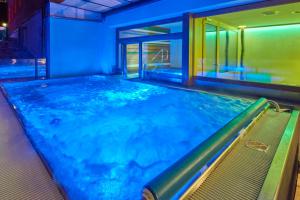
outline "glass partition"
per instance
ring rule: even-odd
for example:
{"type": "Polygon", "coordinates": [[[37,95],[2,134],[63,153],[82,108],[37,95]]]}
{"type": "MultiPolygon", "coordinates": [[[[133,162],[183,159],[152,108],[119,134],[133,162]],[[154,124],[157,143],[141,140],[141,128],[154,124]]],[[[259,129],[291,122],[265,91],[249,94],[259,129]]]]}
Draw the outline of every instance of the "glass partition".
{"type": "Polygon", "coordinates": [[[223,29],[225,28],[220,28],[219,35],[219,70],[217,74],[218,77],[225,78],[231,78],[229,79],[235,78],[235,77],[240,75],[239,69],[237,65],[237,58],[238,54],[237,49],[238,43],[237,45],[238,39],[238,35],[237,31],[229,30],[223,29]]]}
{"type": "Polygon", "coordinates": [[[228,52],[228,66],[236,68],[237,66],[238,68],[238,31],[237,31],[232,30],[228,31],[228,46],[227,44],[228,52]]]}
{"type": "Polygon", "coordinates": [[[205,50],[204,69],[204,74],[205,76],[214,77],[216,76],[217,68],[217,27],[213,25],[209,24],[206,24],[205,31],[205,46],[206,46],[205,50]]]}
{"type": "Polygon", "coordinates": [[[216,78],[230,78],[240,77],[241,71],[238,65],[238,30],[226,25],[213,20],[205,21],[208,19],[202,19],[204,23],[197,23],[197,26],[201,26],[198,32],[199,36],[196,41],[197,46],[194,54],[196,58],[196,64],[197,70],[195,74],[198,76],[202,76],[216,78]],[[203,59],[203,62],[200,60],[203,59]]]}
{"type": "Polygon", "coordinates": [[[38,79],[42,79],[46,78],[46,59],[36,59],[38,60],[32,59],[0,59],[0,81],[19,80],[27,80],[38,79]]]}
{"type": "Polygon", "coordinates": [[[172,23],[161,23],[157,22],[157,24],[149,26],[141,25],[131,26],[127,28],[121,28],[117,31],[118,41],[119,41],[118,50],[119,55],[117,57],[118,66],[127,78],[139,78],[156,79],[177,82],[182,82],[182,47],[183,49],[182,40],[182,20],[178,21],[178,17],[173,19],[167,19],[172,23]],[[135,74],[135,76],[131,75],[135,74]]]}
{"type": "Polygon", "coordinates": [[[237,12],[232,12],[215,16],[203,17],[197,17],[193,23],[193,45],[191,49],[193,49],[193,75],[200,77],[210,77],[214,79],[226,79],[249,82],[297,87],[300,87],[300,23],[296,8],[300,3],[292,4],[283,4],[272,7],[268,7],[237,12]],[[260,18],[256,17],[258,13],[263,15],[260,18]],[[289,18],[284,16],[289,13],[289,18]],[[270,12],[272,10],[277,12],[270,12]]]}
{"type": "Polygon", "coordinates": [[[143,59],[143,69],[145,77],[156,77],[160,76],[162,78],[176,78],[181,79],[182,73],[182,39],[176,40],[153,41],[143,43],[143,53],[142,51],[143,59]]]}
{"type": "Polygon", "coordinates": [[[228,71],[229,59],[228,61],[229,47],[229,33],[226,29],[222,28],[220,28],[219,35],[219,65],[220,69],[219,70],[221,73],[226,72],[228,71]]]}
{"type": "Polygon", "coordinates": [[[129,44],[127,45],[126,46],[126,56],[127,78],[134,78],[139,77],[139,44],[129,44]]]}
{"type": "Polygon", "coordinates": [[[50,6],[49,13],[50,11],[50,16],[61,17],[66,18],[70,18],[86,20],[93,20],[98,21],[102,19],[101,13],[87,10],[71,6],[65,5],[64,5],[57,3],[50,2],[50,6]]]}

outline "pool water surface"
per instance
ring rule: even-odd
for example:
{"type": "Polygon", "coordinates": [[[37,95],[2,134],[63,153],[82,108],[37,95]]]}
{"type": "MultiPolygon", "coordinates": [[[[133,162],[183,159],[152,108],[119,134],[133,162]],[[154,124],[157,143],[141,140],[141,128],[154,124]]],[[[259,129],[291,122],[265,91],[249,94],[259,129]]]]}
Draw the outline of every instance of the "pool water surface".
{"type": "Polygon", "coordinates": [[[27,133],[35,147],[43,156],[49,165],[55,178],[64,188],[70,200],[92,199],[141,199],[142,190],[144,185],[219,129],[249,106],[253,102],[245,99],[232,98],[197,92],[193,92],[122,80],[113,77],[95,76],[72,78],[4,84],[10,102],[15,105],[25,127],[27,133]]]}

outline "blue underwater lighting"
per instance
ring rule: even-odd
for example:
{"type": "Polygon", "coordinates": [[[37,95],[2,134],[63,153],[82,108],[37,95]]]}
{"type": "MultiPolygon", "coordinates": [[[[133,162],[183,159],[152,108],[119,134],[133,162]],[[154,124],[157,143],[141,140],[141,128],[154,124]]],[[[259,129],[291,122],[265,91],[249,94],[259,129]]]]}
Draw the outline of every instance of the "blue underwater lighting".
{"type": "Polygon", "coordinates": [[[5,84],[4,87],[8,94],[11,103],[17,106],[17,110],[22,118],[28,135],[36,148],[44,157],[52,170],[55,178],[66,190],[68,196],[71,200],[90,199],[141,199],[142,190],[144,185],[206,139],[251,104],[248,100],[211,95],[204,93],[186,91],[161,87],[112,78],[97,76],[76,78],[5,84]]]}

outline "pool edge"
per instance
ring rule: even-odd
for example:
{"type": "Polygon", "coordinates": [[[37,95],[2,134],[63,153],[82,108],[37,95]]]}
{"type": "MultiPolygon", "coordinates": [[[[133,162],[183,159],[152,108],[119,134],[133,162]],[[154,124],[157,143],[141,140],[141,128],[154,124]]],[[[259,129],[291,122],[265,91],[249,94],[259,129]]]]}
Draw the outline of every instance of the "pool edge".
{"type": "Polygon", "coordinates": [[[9,97],[5,89],[1,83],[0,86],[0,91],[3,96],[8,104],[14,115],[21,126],[25,134],[24,133],[25,136],[28,140],[32,148],[37,154],[42,163],[46,170],[49,176],[53,181],[57,187],[58,190],[65,200],[69,200],[67,193],[64,187],[56,180],[51,168],[47,161],[43,155],[36,147],[36,146],[32,140],[32,139],[28,134],[24,124],[23,117],[18,110],[12,103],[9,99],[9,97]]]}

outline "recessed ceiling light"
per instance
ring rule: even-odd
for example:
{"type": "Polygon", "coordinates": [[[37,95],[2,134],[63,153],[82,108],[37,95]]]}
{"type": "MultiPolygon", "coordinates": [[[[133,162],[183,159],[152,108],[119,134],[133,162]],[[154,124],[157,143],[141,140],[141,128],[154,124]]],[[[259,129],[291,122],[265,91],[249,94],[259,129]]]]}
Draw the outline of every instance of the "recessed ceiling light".
{"type": "Polygon", "coordinates": [[[268,16],[275,15],[279,14],[279,11],[266,11],[261,13],[263,14],[261,15],[268,16]]]}
{"type": "Polygon", "coordinates": [[[242,25],[241,26],[237,26],[239,27],[237,28],[244,29],[248,26],[242,25]]]}
{"type": "Polygon", "coordinates": [[[300,14],[300,10],[297,10],[295,11],[290,12],[293,14],[300,14]]]}

